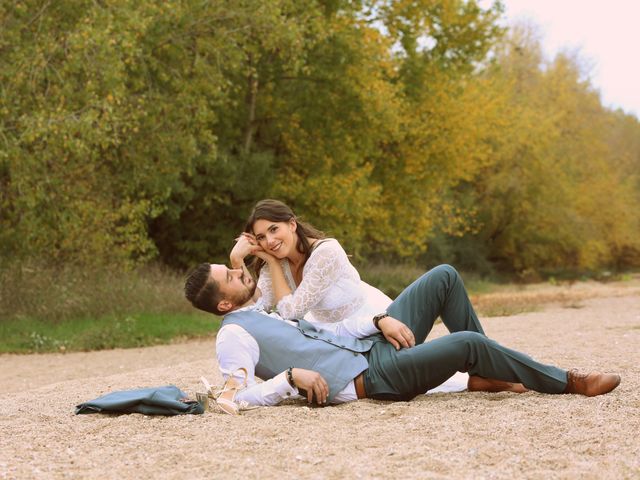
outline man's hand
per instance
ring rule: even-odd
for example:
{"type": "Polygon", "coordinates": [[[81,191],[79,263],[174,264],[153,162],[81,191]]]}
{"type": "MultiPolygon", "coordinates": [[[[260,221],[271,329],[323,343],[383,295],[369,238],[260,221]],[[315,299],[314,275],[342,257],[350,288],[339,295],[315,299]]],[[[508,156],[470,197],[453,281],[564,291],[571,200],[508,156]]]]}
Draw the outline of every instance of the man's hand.
{"type": "Polygon", "coordinates": [[[318,404],[326,404],[329,393],[329,388],[327,383],[323,377],[318,372],[299,368],[292,368],[292,374],[295,385],[298,389],[306,390],[308,403],[312,403],[314,396],[318,404]]]}
{"type": "Polygon", "coordinates": [[[393,345],[396,350],[403,348],[407,348],[415,346],[415,338],[413,333],[408,326],[396,319],[390,316],[387,316],[378,321],[378,326],[386,339],[393,345]]]}

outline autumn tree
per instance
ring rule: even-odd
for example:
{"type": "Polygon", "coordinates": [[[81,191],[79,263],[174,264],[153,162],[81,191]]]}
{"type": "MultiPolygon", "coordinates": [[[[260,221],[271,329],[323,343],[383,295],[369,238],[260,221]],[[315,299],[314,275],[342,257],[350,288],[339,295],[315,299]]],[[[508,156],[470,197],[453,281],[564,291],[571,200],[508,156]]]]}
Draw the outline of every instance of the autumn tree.
{"type": "Polygon", "coordinates": [[[539,39],[531,28],[520,26],[513,29],[497,55],[497,66],[488,74],[501,84],[500,90],[509,96],[500,115],[502,127],[492,135],[492,161],[464,191],[478,208],[478,235],[469,235],[466,242],[476,242],[479,251],[500,268],[525,274],[554,269],[596,269],[616,264],[617,251],[633,252],[638,246],[633,233],[638,224],[638,216],[632,206],[637,200],[638,190],[628,168],[614,168],[623,149],[611,149],[610,136],[616,129],[585,74],[578,57],[560,53],[551,63],[542,56],[539,39]]]}

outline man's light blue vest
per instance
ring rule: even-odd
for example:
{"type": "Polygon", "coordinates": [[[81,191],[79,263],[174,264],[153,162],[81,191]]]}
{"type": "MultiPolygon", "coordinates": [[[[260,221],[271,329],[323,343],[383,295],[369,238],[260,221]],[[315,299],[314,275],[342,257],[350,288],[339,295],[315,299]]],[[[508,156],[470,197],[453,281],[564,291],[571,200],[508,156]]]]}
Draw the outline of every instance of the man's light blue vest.
{"type": "Polygon", "coordinates": [[[225,316],[222,325],[235,324],[246,330],[258,343],[260,353],[258,363],[255,370],[257,376],[265,381],[292,367],[302,368],[319,372],[329,384],[329,402],[351,381],[368,367],[368,360],[361,354],[370,350],[374,342],[370,340],[362,340],[334,335],[328,332],[320,330],[306,320],[297,320],[297,326],[293,326],[286,322],[256,311],[247,310],[229,313],[225,316]]]}

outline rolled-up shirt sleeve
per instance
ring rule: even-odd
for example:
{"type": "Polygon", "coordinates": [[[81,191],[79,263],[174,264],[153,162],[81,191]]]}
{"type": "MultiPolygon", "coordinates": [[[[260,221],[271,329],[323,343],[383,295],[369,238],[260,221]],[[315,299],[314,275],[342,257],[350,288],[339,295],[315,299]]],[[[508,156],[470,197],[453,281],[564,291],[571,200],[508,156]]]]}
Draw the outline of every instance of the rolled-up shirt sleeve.
{"type": "Polygon", "coordinates": [[[329,331],[338,336],[351,337],[361,339],[380,332],[373,324],[373,314],[362,314],[358,315],[354,315],[337,323],[317,322],[312,322],[316,327],[324,330],[329,331]]]}
{"type": "Polygon", "coordinates": [[[245,369],[247,373],[247,387],[237,392],[235,401],[245,401],[249,404],[266,406],[275,405],[285,399],[298,398],[298,389],[289,384],[286,377],[286,372],[282,372],[271,379],[263,382],[257,382],[255,376],[255,367],[258,362],[260,352],[257,342],[248,332],[238,325],[230,324],[222,327],[218,333],[216,343],[216,353],[220,369],[225,381],[232,375],[238,383],[244,382],[244,376],[241,369],[245,369]]]}

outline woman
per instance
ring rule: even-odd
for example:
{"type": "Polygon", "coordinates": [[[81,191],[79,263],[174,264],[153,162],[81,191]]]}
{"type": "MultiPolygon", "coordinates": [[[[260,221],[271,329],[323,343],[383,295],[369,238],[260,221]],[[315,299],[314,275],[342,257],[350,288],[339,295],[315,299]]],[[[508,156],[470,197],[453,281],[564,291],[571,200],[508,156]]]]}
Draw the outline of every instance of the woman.
{"type": "Polygon", "coordinates": [[[357,271],[350,262],[346,253],[337,240],[325,237],[323,233],[307,223],[298,220],[291,209],[280,201],[267,199],[257,203],[248,219],[245,231],[231,253],[231,264],[236,268],[244,265],[244,257],[249,254],[257,255],[251,267],[258,276],[258,288],[261,293],[261,304],[266,310],[275,309],[285,319],[303,318],[315,322],[334,323],[349,318],[355,326],[355,319],[364,317],[371,319],[375,315],[385,311],[391,301],[384,293],[362,281],[357,271]]]}

